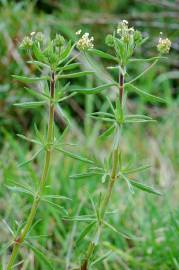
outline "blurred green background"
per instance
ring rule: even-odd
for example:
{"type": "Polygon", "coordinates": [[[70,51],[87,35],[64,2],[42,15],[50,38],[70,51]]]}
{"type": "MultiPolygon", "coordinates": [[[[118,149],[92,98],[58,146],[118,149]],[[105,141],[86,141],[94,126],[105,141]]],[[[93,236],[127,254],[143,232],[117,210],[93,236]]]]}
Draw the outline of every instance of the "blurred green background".
{"type": "MultiPolygon", "coordinates": [[[[167,99],[167,104],[153,104],[146,98],[131,94],[127,103],[128,111],[132,113],[147,113],[158,120],[157,124],[141,125],[136,124],[126,128],[123,140],[123,147],[126,163],[131,162],[135,165],[148,163],[152,165],[148,171],[140,173],[137,177],[144,183],[156,186],[163,193],[163,197],[156,197],[137,191],[132,196],[122,183],[117,183],[111,203],[110,210],[116,210],[116,214],[108,217],[110,223],[120,230],[124,230],[138,237],[138,240],[129,240],[105,230],[102,236],[102,241],[96,258],[104,254],[108,251],[112,251],[111,255],[105,260],[94,265],[92,269],[121,270],[166,270],[179,269],[179,205],[178,201],[179,191],[178,175],[179,167],[179,129],[178,122],[179,112],[178,108],[179,98],[179,1],[159,0],[98,0],[84,1],[86,0],[12,1],[0,0],[0,7],[0,184],[0,257],[3,268],[11,248],[6,246],[13,239],[9,227],[16,228],[19,223],[23,222],[31,204],[31,198],[24,194],[11,192],[7,187],[14,181],[35,186],[41,173],[42,157],[26,167],[18,168],[18,163],[30,158],[36,149],[32,145],[26,144],[17,137],[17,133],[34,135],[34,122],[43,130],[47,121],[47,111],[40,109],[34,111],[17,109],[13,103],[32,99],[22,84],[14,80],[11,75],[33,74],[37,71],[26,63],[27,56],[19,51],[19,44],[24,36],[34,31],[41,31],[48,35],[58,32],[75,41],[75,33],[79,28],[95,37],[95,48],[109,51],[104,42],[105,36],[112,31],[121,19],[127,19],[131,25],[140,30],[144,36],[149,35],[149,39],[141,50],[137,52],[137,57],[146,58],[157,55],[156,47],[160,31],[172,40],[172,48],[168,59],[163,60],[148,73],[137,82],[139,87],[151,93],[167,99]]],[[[79,246],[75,247],[75,241],[84,227],[83,223],[62,221],[63,211],[42,203],[36,217],[36,224],[32,230],[28,248],[22,246],[18,261],[25,261],[14,269],[41,270],[51,269],[68,270],[78,265],[87,245],[88,238],[79,246]],[[47,235],[47,237],[36,238],[40,235],[47,235]]],[[[98,136],[105,126],[99,122],[89,119],[86,114],[100,109],[107,110],[108,106],[103,96],[82,96],[78,95],[65,102],[62,107],[63,111],[70,122],[70,127],[65,137],[65,141],[79,143],[75,150],[87,156],[94,156],[98,159],[103,159],[110,149],[111,139],[104,142],[98,142],[98,136]]],[[[85,172],[87,166],[76,161],[67,159],[58,153],[54,156],[49,178],[49,193],[62,194],[72,200],[59,202],[68,210],[71,215],[79,215],[92,213],[88,192],[95,198],[105,188],[100,179],[73,180],[69,178],[70,174],[85,172]]],[[[95,59],[94,64],[103,73],[99,77],[76,80],[75,84],[90,86],[97,85],[103,82],[108,82],[111,75],[104,68],[108,63],[95,59]]],[[[61,114],[61,108],[57,109],[56,116],[57,135],[62,132],[66,124],[66,120],[61,114]]],[[[137,75],[147,67],[146,63],[130,65],[128,73],[131,78],[137,75]]],[[[84,57],[79,57],[83,69],[88,65],[84,57]]],[[[110,93],[111,99],[114,100],[114,93],[110,93]]]]}

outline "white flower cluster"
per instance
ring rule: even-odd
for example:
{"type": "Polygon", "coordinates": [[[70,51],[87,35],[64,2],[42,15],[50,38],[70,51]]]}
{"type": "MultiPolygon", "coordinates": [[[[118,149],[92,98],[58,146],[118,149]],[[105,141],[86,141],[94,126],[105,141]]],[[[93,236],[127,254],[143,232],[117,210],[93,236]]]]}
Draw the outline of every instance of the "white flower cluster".
{"type": "Polygon", "coordinates": [[[164,38],[160,37],[158,43],[157,47],[158,51],[162,54],[168,54],[170,50],[171,46],[171,42],[168,38],[164,38]]]}
{"type": "Polygon", "coordinates": [[[22,49],[29,49],[33,46],[33,42],[32,38],[31,38],[27,36],[25,36],[21,43],[19,47],[22,49]]]}
{"type": "Polygon", "coordinates": [[[37,33],[33,31],[33,32],[30,33],[30,36],[28,36],[24,37],[24,38],[21,43],[20,46],[21,49],[27,49],[27,50],[32,48],[34,41],[40,42],[40,43],[44,41],[44,34],[40,32],[37,32],[37,33]]]}
{"type": "MultiPolygon", "coordinates": [[[[84,33],[86,34],[83,34],[81,38],[78,40],[76,45],[79,50],[85,50],[93,48],[94,46],[93,41],[94,43],[94,37],[89,37],[89,33],[84,33]]],[[[80,35],[81,34],[81,30],[80,30],[76,32],[76,35],[80,35]]]]}
{"type": "Polygon", "coordinates": [[[135,31],[133,27],[129,28],[128,25],[128,21],[126,20],[122,20],[119,24],[117,30],[117,35],[118,33],[121,37],[123,39],[129,35],[132,34],[134,34],[135,31]]]}

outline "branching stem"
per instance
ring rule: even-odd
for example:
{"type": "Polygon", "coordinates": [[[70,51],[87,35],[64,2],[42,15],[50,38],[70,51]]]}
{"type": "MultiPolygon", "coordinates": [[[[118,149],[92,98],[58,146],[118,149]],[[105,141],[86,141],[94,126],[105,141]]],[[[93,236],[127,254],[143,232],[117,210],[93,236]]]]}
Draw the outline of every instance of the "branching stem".
{"type": "MultiPolygon", "coordinates": [[[[105,216],[106,211],[107,211],[110,200],[115,182],[117,177],[119,166],[119,161],[120,151],[119,147],[120,131],[120,127],[118,125],[114,140],[112,156],[113,161],[112,164],[112,168],[110,178],[107,189],[105,193],[104,198],[101,204],[99,216],[100,216],[100,234],[103,225],[103,221],[105,216]]],[[[89,244],[85,257],[80,268],[80,270],[88,270],[89,261],[95,250],[96,245],[94,240],[89,243],[89,244]]],[[[122,104],[123,99],[124,85],[124,75],[120,73],[119,78],[119,89],[120,103],[122,104]]],[[[95,239],[98,233],[98,237],[100,237],[98,227],[95,233],[95,239]]]]}
{"type": "Polygon", "coordinates": [[[55,76],[54,72],[52,72],[50,86],[50,95],[51,97],[49,103],[49,116],[48,127],[47,142],[47,146],[45,150],[44,166],[42,176],[39,184],[39,188],[36,194],[35,194],[31,209],[25,225],[23,229],[21,231],[19,235],[14,241],[13,249],[7,265],[6,270],[11,270],[13,266],[20,247],[23,243],[25,239],[25,238],[29,231],[31,227],[35,217],[37,209],[39,205],[40,199],[45,187],[50,165],[51,154],[52,152],[52,148],[54,137],[53,131],[54,119],[54,102],[53,102],[55,90],[55,76]]]}

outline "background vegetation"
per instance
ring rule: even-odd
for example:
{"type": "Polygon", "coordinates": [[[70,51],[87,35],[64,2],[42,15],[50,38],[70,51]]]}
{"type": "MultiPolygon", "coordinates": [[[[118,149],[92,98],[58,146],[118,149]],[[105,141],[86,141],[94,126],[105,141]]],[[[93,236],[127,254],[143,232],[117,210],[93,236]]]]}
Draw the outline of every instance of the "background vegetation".
{"type": "MultiPolygon", "coordinates": [[[[59,32],[67,38],[75,39],[75,32],[79,29],[90,32],[95,38],[95,47],[105,50],[104,40],[105,36],[117,24],[120,19],[126,19],[150,38],[143,50],[138,52],[139,56],[149,57],[155,53],[159,32],[164,32],[172,41],[172,49],[168,60],[164,60],[139,81],[141,88],[166,99],[168,105],[151,104],[148,99],[131,95],[128,104],[128,111],[138,113],[148,113],[158,120],[157,124],[141,125],[136,124],[126,129],[123,147],[127,162],[139,163],[152,165],[148,171],[138,176],[144,183],[156,186],[163,192],[163,197],[156,197],[137,191],[132,196],[123,185],[117,184],[111,204],[111,210],[116,210],[115,214],[109,216],[110,221],[117,229],[126,230],[131,234],[136,236],[137,240],[127,240],[106,230],[103,235],[99,256],[111,251],[111,255],[101,263],[94,265],[94,269],[116,270],[114,269],[150,270],[159,269],[164,270],[179,269],[179,210],[178,205],[179,185],[177,180],[179,168],[179,146],[178,142],[179,132],[178,121],[179,113],[178,109],[179,73],[178,69],[179,33],[179,1],[171,1],[112,0],[90,1],[81,0],[46,1],[12,1],[0,0],[0,146],[0,257],[3,265],[6,261],[7,249],[7,243],[12,240],[11,230],[24,220],[31,204],[31,198],[21,193],[14,193],[6,187],[13,182],[24,183],[31,185],[35,185],[41,172],[39,170],[42,161],[41,157],[32,164],[20,169],[17,164],[31,157],[35,150],[32,145],[26,144],[17,137],[17,133],[34,134],[34,122],[43,130],[47,117],[44,109],[34,111],[17,109],[12,103],[31,99],[30,95],[24,90],[24,85],[12,79],[11,75],[31,74],[35,72],[24,60],[17,46],[24,36],[33,31],[42,31],[47,34],[59,32]]],[[[17,265],[16,269],[42,269],[70,269],[78,264],[81,259],[79,255],[86,249],[86,243],[75,248],[75,242],[85,224],[79,222],[62,221],[63,210],[41,203],[31,235],[29,249],[22,248],[19,260],[24,260],[23,268],[17,265]]],[[[104,128],[103,124],[87,118],[87,114],[102,107],[107,110],[107,105],[103,96],[79,96],[66,101],[65,105],[56,112],[56,132],[60,134],[64,129],[68,118],[70,122],[70,128],[64,139],[74,143],[78,142],[77,150],[85,155],[90,155],[101,159],[108,150],[110,142],[98,142],[98,136],[104,128]],[[62,116],[61,109],[66,116],[62,116]]],[[[98,195],[103,186],[99,179],[78,180],[70,179],[70,175],[81,172],[85,172],[87,166],[82,163],[65,158],[60,154],[56,154],[53,158],[53,168],[50,172],[49,179],[49,192],[66,196],[72,199],[60,202],[68,211],[72,215],[81,215],[92,212],[92,209],[88,194],[98,195]]],[[[75,83],[79,85],[95,86],[102,82],[108,82],[110,74],[103,71],[103,67],[107,63],[98,61],[94,63],[103,74],[97,78],[80,79],[75,83]]],[[[130,66],[130,76],[137,74],[146,67],[146,63],[130,66]]],[[[87,64],[81,56],[79,60],[85,68],[87,64]]]]}

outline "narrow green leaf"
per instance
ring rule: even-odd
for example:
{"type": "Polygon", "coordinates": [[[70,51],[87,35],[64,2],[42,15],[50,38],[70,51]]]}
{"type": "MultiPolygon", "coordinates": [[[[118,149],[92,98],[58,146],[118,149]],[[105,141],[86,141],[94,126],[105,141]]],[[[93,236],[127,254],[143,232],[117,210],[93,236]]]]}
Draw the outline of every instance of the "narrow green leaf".
{"type": "Polygon", "coordinates": [[[46,68],[50,69],[50,66],[42,62],[38,61],[33,60],[35,61],[27,61],[27,63],[35,65],[38,67],[46,68]]]}
{"type": "Polygon", "coordinates": [[[34,96],[38,98],[49,99],[50,97],[50,96],[44,93],[37,90],[32,89],[27,87],[24,87],[25,90],[29,92],[32,96],[34,96]]]}
{"type": "Polygon", "coordinates": [[[96,222],[97,221],[94,215],[85,215],[81,216],[69,217],[63,217],[63,220],[74,221],[88,222],[93,221],[94,222],[95,221],[96,222]]]}
{"type": "Polygon", "coordinates": [[[141,183],[137,182],[133,180],[130,180],[131,185],[132,185],[137,188],[149,193],[151,193],[157,195],[162,195],[160,192],[156,190],[152,187],[150,187],[141,183]]]}
{"type": "Polygon", "coordinates": [[[111,109],[111,110],[115,116],[115,111],[114,106],[113,106],[111,101],[107,95],[103,96],[106,98],[109,105],[111,109]]]}
{"type": "Polygon", "coordinates": [[[125,119],[137,118],[141,119],[152,120],[152,118],[148,116],[144,115],[140,115],[136,114],[134,115],[127,115],[126,114],[125,119]]]}
{"type": "Polygon", "coordinates": [[[109,88],[110,88],[110,87],[115,85],[115,83],[108,83],[110,84],[105,84],[94,88],[78,89],[74,89],[72,90],[78,93],[85,94],[96,94],[100,93],[105,90],[109,88]]]}
{"type": "Polygon", "coordinates": [[[152,100],[164,103],[166,103],[168,102],[164,99],[150,94],[140,89],[132,84],[128,83],[126,83],[125,86],[126,87],[128,88],[129,87],[133,88],[136,93],[137,91],[137,93],[147,97],[150,99],[152,99],[152,100]]]}
{"type": "Polygon", "coordinates": [[[113,226],[105,221],[103,221],[104,225],[105,225],[114,232],[120,235],[125,238],[130,239],[138,239],[134,236],[131,236],[128,234],[124,232],[122,232],[118,230],[113,226]]]}
{"type": "Polygon", "coordinates": [[[45,195],[42,197],[49,199],[47,198],[52,199],[68,200],[72,200],[71,199],[65,196],[58,195],[54,194],[55,195],[51,194],[53,195],[45,195]]]}
{"type": "Polygon", "coordinates": [[[81,233],[76,242],[76,247],[81,241],[82,240],[83,240],[86,235],[91,231],[93,227],[96,223],[96,221],[94,221],[92,222],[86,226],[82,232],[81,233]]]}
{"type": "Polygon", "coordinates": [[[49,80],[50,80],[50,77],[47,76],[37,77],[32,78],[23,76],[13,75],[12,76],[12,77],[19,81],[26,83],[33,83],[38,81],[49,80]]]}
{"type": "Polygon", "coordinates": [[[100,57],[103,58],[111,60],[118,62],[118,59],[115,57],[109,54],[99,50],[93,49],[89,49],[88,51],[89,53],[100,57]]]}
{"type": "Polygon", "coordinates": [[[12,186],[6,185],[6,187],[10,190],[14,192],[18,192],[27,194],[31,196],[34,196],[33,192],[27,189],[20,187],[16,186],[12,186]]]}
{"type": "Polygon", "coordinates": [[[49,200],[44,198],[43,196],[41,200],[48,203],[49,205],[57,209],[58,210],[62,211],[63,212],[67,215],[68,215],[68,211],[62,206],[49,200]]]}
{"type": "Polygon", "coordinates": [[[60,148],[54,148],[57,150],[63,153],[65,154],[63,155],[66,155],[74,159],[79,160],[83,162],[93,164],[94,162],[88,159],[72,153],[60,148]]]}
{"type": "Polygon", "coordinates": [[[18,167],[21,167],[29,163],[35,159],[40,153],[43,149],[42,147],[40,150],[33,155],[31,159],[26,161],[19,164],[18,167]]]}
{"type": "Polygon", "coordinates": [[[144,59],[134,58],[129,59],[129,62],[148,62],[158,59],[167,59],[167,57],[157,56],[159,57],[153,57],[144,59]]]}
{"type": "Polygon", "coordinates": [[[37,137],[41,142],[44,146],[46,143],[46,141],[43,134],[41,134],[41,133],[38,129],[36,125],[36,123],[34,123],[34,125],[35,133],[37,137]]]}
{"type": "Polygon", "coordinates": [[[22,139],[33,143],[42,145],[43,144],[39,141],[32,139],[29,138],[21,134],[17,134],[18,137],[22,139]]]}
{"type": "Polygon", "coordinates": [[[131,119],[129,120],[125,120],[124,123],[139,123],[152,122],[156,122],[156,120],[152,120],[140,119],[131,119]]]}
{"type": "Polygon", "coordinates": [[[29,242],[25,241],[25,245],[29,247],[39,259],[43,264],[44,262],[44,264],[46,268],[46,269],[53,270],[54,270],[52,261],[48,258],[47,254],[42,254],[44,253],[33,245],[32,246],[29,242]]]}
{"type": "Polygon", "coordinates": [[[75,68],[79,67],[80,63],[71,63],[73,64],[65,65],[64,67],[60,67],[56,70],[58,71],[62,71],[75,69],[75,68]]]}
{"type": "Polygon", "coordinates": [[[94,112],[88,115],[91,116],[96,116],[109,117],[115,119],[114,115],[110,113],[104,112],[94,112]]]}
{"type": "Polygon", "coordinates": [[[124,169],[123,172],[124,173],[128,174],[137,172],[145,170],[151,168],[151,165],[143,165],[145,166],[141,166],[137,168],[134,168],[124,169]]]}
{"type": "Polygon", "coordinates": [[[74,92],[69,95],[64,97],[57,100],[57,102],[61,102],[70,98],[76,95],[78,93],[74,92]]]}
{"type": "Polygon", "coordinates": [[[104,174],[103,173],[95,172],[86,172],[88,173],[84,173],[72,175],[69,177],[72,179],[81,179],[90,177],[100,175],[104,174]]]}
{"type": "Polygon", "coordinates": [[[69,78],[75,78],[83,76],[90,75],[94,73],[94,71],[82,71],[84,72],[80,72],[67,74],[58,75],[57,78],[58,79],[64,78],[62,79],[69,78]]]}
{"type": "Polygon", "coordinates": [[[114,119],[107,117],[102,117],[98,116],[90,115],[90,117],[98,120],[110,122],[115,122],[115,119],[114,119]]]}
{"type": "Polygon", "coordinates": [[[120,171],[120,176],[125,180],[128,186],[129,190],[132,194],[134,194],[134,190],[132,184],[130,183],[130,179],[129,179],[124,175],[126,174],[122,174],[120,171]]]}
{"type": "Polygon", "coordinates": [[[16,103],[12,105],[17,106],[21,108],[34,108],[39,107],[46,104],[46,101],[31,101],[33,102],[28,102],[16,103]]]}
{"type": "Polygon", "coordinates": [[[92,266],[98,263],[103,261],[107,258],[112,254],[112,251],[110,251],[105,254],[101,256],[97,259],[91,263],[91,267],[92,266]]]}
{"type": "Polygon", "coordinates": [[[74,48],[75,44],[73,45],[71,45],[71,41],[69,41],[66,47],[62,52],[60,56],[60,60],[58,64],[59,65],[63,62],[69,57],[71,53],[74,48]]]}
{"type": "Polygon", "coordinates": [[[35,57],[38,61],[43,62],[47,62],[47,58],[45,57],[43,53],[40,49],[40,48],[37,47],[36,44],[34,44],[32,49],[35,57]]]}
{"type": "Polygon", "coordinates": [[[113,125],[110,127],[99,136],[99,139],[104,139],[108,137],[113,133],[115,129],[115,125],[113,125]]]}

